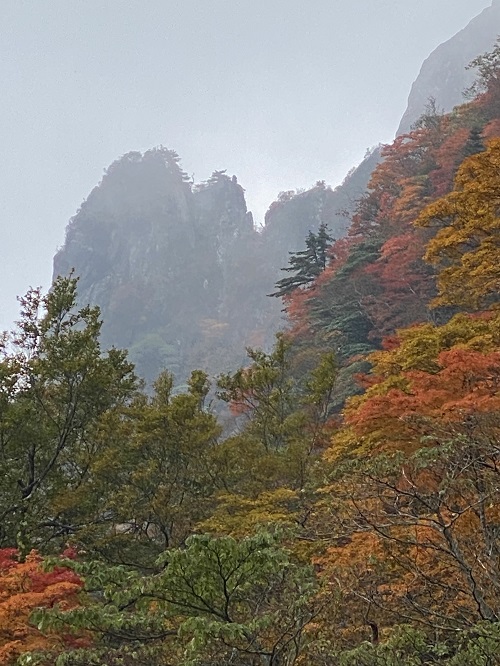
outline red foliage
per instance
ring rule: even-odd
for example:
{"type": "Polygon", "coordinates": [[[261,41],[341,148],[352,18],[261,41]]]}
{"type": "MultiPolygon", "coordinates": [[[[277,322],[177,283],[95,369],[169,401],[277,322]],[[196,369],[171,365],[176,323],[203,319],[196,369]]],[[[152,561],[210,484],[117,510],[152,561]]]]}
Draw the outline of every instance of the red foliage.
{"type": "Polygon", "coordinates": [[[451,191],[455,174],[464,156],[464,149],[469,133],[466,128],[461,128],[456,131],[446,138],[436,151],[436,160],[437,168],[431,172],[430,177],[433,189],[434,198],[438,198],[443,196],[451,191]]]}
{"type": "Polygon", "coordinates": [[[424,235],[411,228],[403,234],[391,237],[382,246],[379,259],[364,270],[370,275],[377,285],[376,295],[365,299],[364,304],[374,325],[373,337],[379,338],[391,335],[394,330],[425,319],[428,301],[435,295],[434,278],[421,258],[425,249],[424,235]]]}
{"type": "Polygon", "coordinates": [[[412,440],[426,434],[431,418],[433,423],[459,423],[472,414],[496,414],[500,412],[500,351],[486,354],[467,348],[455,347],[439,354],[437,361],[440,368],[437,373],[412,370],[401,374],[406,383],[407,389],[393,388],[382,395],[374,395],[368,398],[347,416],[347,420],[359,434],[366,435],[376,432],[387,441],[398,441],[404,447],[412,440]]]}
{"type": "Polygon", "coordinates": [[[57,604],[63,608],[71,608],[78,605],[78,593],[82,587],[82,582],[74,572],[62,566],[47,571],[43,570],[43,558],[33,550],[24,562],[19,562],[17,549],[0,549],[0,666],[12,666],[19,656],[26,652],[37,650],[56,651],[66,645],[78,646],[88,644],[86,638],[54,634],[44,634],[28,622],[32,611],[38,608],[50,608],[57,604]]]}
{"type": "Polygon", "coordinates": [[[500,137],[500,118],[498,118],[493,120],[487,124],[483,131],[483,135],[486,141],[487,140],[495,138],[500,137]]]}

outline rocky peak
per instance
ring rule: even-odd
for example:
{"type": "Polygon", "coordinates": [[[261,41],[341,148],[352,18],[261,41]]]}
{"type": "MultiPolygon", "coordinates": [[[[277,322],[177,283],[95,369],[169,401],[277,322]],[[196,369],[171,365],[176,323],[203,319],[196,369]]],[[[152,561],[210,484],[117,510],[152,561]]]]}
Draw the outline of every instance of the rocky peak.
{"type": "MultiPolygon", "coordinates": [[[[159,147],[144,153],[129,153],[113,163],[68,225],[65,243],[54,259],[54,277],[74,271],[79,278],[79,302],[100,306],[103,319],[103,344],[128,348],[142,375],[152,380],[164,366],[173,371],[182,383],[192,367],[202,367],[213,372],[228,369],[215,354],[226,354],[222,360],[231,363],[227,330],[238,341],[236,365],[241,362],[247,333],[262,325],[261,311],[269,306],[265,295],[273,285],[259,286],[262,296],[256,308],[247,305],[255,294],[248,271],[254,271],[257,263],[254,255],[259,245],[251,214],[247,210],[244,191],[235,178],[217,170],[205,184],[193,185],[182,170],[175,152],[159,147]]],[[[259,335],[262,340],[273,336],[266,330],[259,335]]]]}
{"type": "Polygon", "coordinates": [[[463,93],[474,81],[475,73],[465,68],[478,55],[491,50],[500,31],[500,0],[493,0],[492,5],[485,9],[464,28],[451,38],[436,48],[424,62],[418,76],[411,89],[406,110],[401,121],[397,134],[399,135],[409,131],[412,125],[425,111],[430,99],[435,100],[436,108],[448,112],[464,101],[463,93]]]}
{"type": "Polygon", "coordinates": [[[212,175],[205,183],[195,186],[193,199],[196,210],[198,232],[211,239],[216,249],[218,260],[222,261],[224,256],[230,253],[232,247],[243,239],[247,238],[255,233],[252,215],[247,209],[243,188],[238,183],[236,176],[228,177],[224,171],[214,171],[212,175]]]}

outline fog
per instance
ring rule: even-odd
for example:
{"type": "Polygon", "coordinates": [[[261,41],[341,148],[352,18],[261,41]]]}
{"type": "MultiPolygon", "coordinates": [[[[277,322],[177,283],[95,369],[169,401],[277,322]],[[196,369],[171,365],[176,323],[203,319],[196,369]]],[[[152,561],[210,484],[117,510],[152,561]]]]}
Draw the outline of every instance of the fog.
{"type": "Polygon", "coordinates": [[[404,109],[410,88],[423,61],[436,46],[454,34],[491,2],[486,0],[251,0],[1,0],[0,67],[2,102],[0,113],[2,156],[0,163],[2,238],[0,264],[0,328],[9,328],[18,311],[15,297],[32,285],[50,286],[53,254],[63,242],[65,225],[114,159],[125,153],[162,144],[179,152],[184,169],[198,181],[205,180],[214,169],[227,169],[246,188],[247,202],[258,224],[262,222],[266,208],[281,190],[306,187],[321,179],[335,186],[371,145],[392,139],[404,109]]]}

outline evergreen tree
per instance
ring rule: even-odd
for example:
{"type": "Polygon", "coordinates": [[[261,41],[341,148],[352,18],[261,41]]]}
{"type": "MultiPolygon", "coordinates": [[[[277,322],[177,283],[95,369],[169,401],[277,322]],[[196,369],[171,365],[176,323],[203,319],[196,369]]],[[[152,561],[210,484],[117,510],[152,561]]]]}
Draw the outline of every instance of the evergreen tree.
{"type": "Polygon", "coordinates": [[[469,136],[465,144],[462,155],[462,159],[464,159],[478,153],[484,152],[486,149],[482,135],[482,131],[480,127],[473,127],[470,131],[469,136]]]}
{"type": "Polygon", "coordinates": [[[284,278],[276,283],[276,287],[277,291],[268,295],[274,297],[281,297],[286,295],[298,288],[306,287],[325,269],[328,262],[328,251],[333,241],[332,237],[328,232],[328,226],[323,222],[320,226],[317,235],[310,231],[306,239],[306,249],[295,253],[290,253],[289,266],[281,270],[295,273],[289,277],[284,278]]]}

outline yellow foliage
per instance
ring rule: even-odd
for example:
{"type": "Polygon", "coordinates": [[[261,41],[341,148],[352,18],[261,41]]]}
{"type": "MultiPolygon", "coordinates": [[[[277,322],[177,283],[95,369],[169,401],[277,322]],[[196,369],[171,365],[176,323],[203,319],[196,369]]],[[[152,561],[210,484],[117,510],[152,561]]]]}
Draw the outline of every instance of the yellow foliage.
{"type": "Polygon", "coordinates": [[[254,498],[244,497],[240,495],[229,493],[221,493],[218,497],[218,505],[212,516],[198,526],[201,530],[217,534],[231,535],[236,538],[240,538],[254,534],[259,527],[269,527],[277,524],[291,526],[297,523],[297,519],[300,514],[300,493],[287,488],[282,487],[273,491],[263,492],[254,498]]]}
{"type": "Polygon", "coordinates": [[[428,206],[416,221],[419,226],[438,225],[438,230],[434,238],[430,241],[424,258],[440,270],[438,281],[439,296],[434,301],[433,305],[456,305],[475,310],[498,301],[500,286],[500,139],[494,139],[489,142],[487,150],[465,160],[457,173],[454,191],[428,206]]]}

